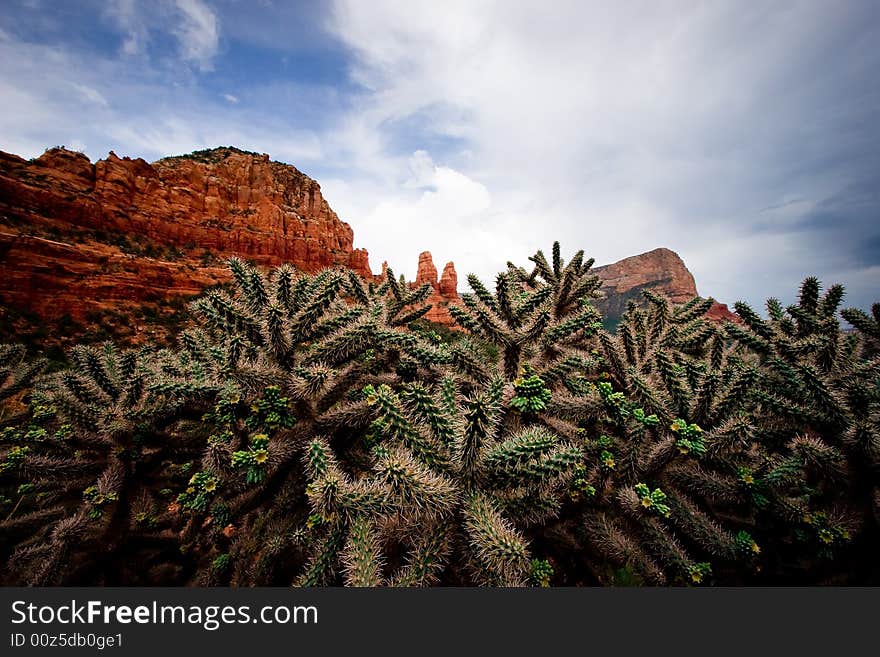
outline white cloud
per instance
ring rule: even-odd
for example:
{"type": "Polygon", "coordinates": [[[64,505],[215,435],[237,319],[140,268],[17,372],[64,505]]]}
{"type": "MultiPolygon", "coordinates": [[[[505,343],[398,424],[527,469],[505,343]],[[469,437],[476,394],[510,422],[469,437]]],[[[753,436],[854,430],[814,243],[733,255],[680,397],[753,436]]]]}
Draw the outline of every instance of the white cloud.
{"type": "Polygon", "coordinates": [[[234,95],[226,93],[227,94],[223,94],[223,98],[228,102],[230,103],[237,104],[239,101],[238,97],[234,95]]]}
{"type": "Polygon", "coordinates": [[[104,157],[110,149],[121,155],[151,159],[219,145],[236,145],[253,150],[270,153],[273,157],[294,163],[312,163],[327,160],[320,137],[309,130],[293,128],[276,120],[242,120],[224,100],[201,94],[196,87],[182,92],[171,85],[156,84],[157,72],[147,66],[143,71],[129,62],[102,58],[91,53],[87,57],[63,47],[28,43],[7,35],[0,43],[0,96],[5,100],[0,106],[0,149],[27,157],[36,157],[48,147],[62,144],[84,150],[92,160],[104,157]]]}
{"type": "MultiPolygon", "coordinates": [[[[353,170],[384,190],[373,206],[342,200],[360,243],[372,252],[398,251],[406,261],[416,241],[450,243],[458,267],[487,277],[518,253],[526,255],[558,238],[567,249],[584,248],[603,263],[664,245],[680,252],[694,273],[701,291],[727,301],[771,295],[791,296],[803,275],[823,272],[824,259],[792,231],[821,199],[837,190],[856,172],[844,168],[854,149],[871,150],[841,135],[872,115],[852,94],[859,92],[857,61],[862,63],[864,80],[872,80],[864,49],[871,39],[853,37],[866,23],[858,11],[808,2],[751,5],[684,1],[671,4],[555,2],[551,11],[523,2],[448,1],[439,12],[435,3],[343,0],[336,2],[330,28],[356,55],[352,78],[368,90],[341,134],[354,137],[353,170]],[[422,116],[411,151],[433,136],[456,140],[443,154],[449,170],[482,186],[491,202],[467,213],[467,221],[440,218],[455,194],[451,191],[413,197],[401,194],[412,182],[411,163],[395,155],[396,127],[422,116]],[[417,237],[387,236],[394,222],[417,237]],[[438,220],[454,238],[434,235],[438,220]],[[757,235],[769,221],[775,229],[772,237],[757,235]]],[[[365,184],[351,183],[332,194],[362,194],[365,184]]]]}
{"type": "Polygon", "coordinates": [[[108,107],[108,102],[104,96],[98,91],[92,87],[82,84],[74,83],[70,84],[82,98],[89,103],[104,107],[108,107]]]}
{"type": "MultiPolygon", "coordinates": [[[[359,244],[369,244],[371,248],[371,263],[375,270],[383,260],[388,260],[396,271],[414,278],[418,253],[427,250],[431,251],[439,268],[448,260],[455,260],[464,250],[460,240],[462,234],[471,234],[480,230],[479,221],[491,210],[492,198],[484,185],[449,167],[435,165],[425,151],[417,151],[410,160],[410,171],[412,176],[401,185],[400,193],[381,200],[364,216],[357,221],[356,238],[359,244]]],[[[342,191],[332,185],[325,185],[325,192],[331,200],[342,191]]]]}
{"type": "Polygon", "coordinates": [[[216,14],[201,0],[174,0],[179,13],[179,22],[174,31],[178,38],[182,56],[188,61],[196,63],[201,70],[210,70],[212,66],[212,61],[218,51],[219,45],[219,24],[216,14]]]}
{"type": "Polygon", "coordinates": [[[124,39],[121,49],[121,53],[128,56],[143,54],[148,38],[148,25],[141,15],[136,0],[110,0],[106,6],[105,13],[124,31],[124,39]]]}
{"type": "Polygon", "coordinates": [[[201,0],[164,0],[160,2],[140,3],[135,0],[110,0],[105,9],[105,14],[123,33],[123,40],[120,50],[121,54],[128,56],[143,56],[148,54],[148,46],[153,32],[169,32],[177,39],[179,56],[183,61],[194,65],[200,70],[207,71],[213,69],[213,60],[219,50],[220,24],[216,13],[201,0]]]}

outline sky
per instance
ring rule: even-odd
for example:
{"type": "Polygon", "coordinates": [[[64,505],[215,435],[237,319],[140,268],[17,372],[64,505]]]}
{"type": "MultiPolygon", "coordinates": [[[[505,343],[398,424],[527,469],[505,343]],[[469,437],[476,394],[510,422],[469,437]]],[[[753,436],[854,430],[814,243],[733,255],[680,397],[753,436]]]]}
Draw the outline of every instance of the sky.
{"type": "Polygon", "coordinates": [[[438,268],[453,259],[461,281],[469,271],[488,281],[510,261],[527,266],[527,256],[560,240],[564,256],[582,249],[600,265],[662,246],[678,251],[696,278],[699,293],[729,304],[741,299],[758,308],[771,295],[791,303],[804,276],[847,285],[846,305],[867,308],[880,297],[880,5],[876,0],[828,2],[627,1],[603,2],[434,1],[106,0],[2,0],[0,15],[0,149],[33,158],[55,144],[83,151],[93,160],[114,153],[151,160],[224,144],[265,153],[317,179],[331,207],[354,228],[355,246],[369,249],[373,271],[386,259],[395,271],[414,278],[419,252],[430,249],[438,268]]]}

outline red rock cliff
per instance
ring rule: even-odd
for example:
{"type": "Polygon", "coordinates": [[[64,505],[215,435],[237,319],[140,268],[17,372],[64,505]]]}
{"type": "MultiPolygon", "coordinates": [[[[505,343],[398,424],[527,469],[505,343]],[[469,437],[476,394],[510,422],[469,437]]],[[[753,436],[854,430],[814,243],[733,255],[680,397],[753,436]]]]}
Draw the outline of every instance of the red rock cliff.
{"type": "Polygon", "coordinates": [[[442,296],[451,298],[453,297],[457,297],[457,274],[453,262],[447,262],[440,278],[438,286],[438,291],[442,296]]]}
{"type": "Polygon", "coordinates": [[[92,164],[85,155],[54,148],[32,162],[0,151],[0,303],[51,318],[66,314],[79,319],[91,311],[179,295],[191,295],[229,277],[219,259],[235,254],[268,266],[288,262],[307,272],[338,265],[351,267],[363,275],[372,277],[367,251],[353,248],[353,230],[339,219],[322,196],[319,184],[292,166],[272,161],[269,157],[226,147],[148,163],[141,159],[120,158],[111,152],[107,159],[92,164]]]}
{"type": "Polygon", "coordinates": [[[603,280],[602,290],[611,297],[625,294],[636,288],[649,288],[663,293],[676,303],[683,303],[697,295],[695,280],[678,254],[666,248],[659,248],[642,254],[629,257],[609,265],[595,267],[591,270],[603,280]]]}
{"type": "MultiPolygon", "coordinates": [[[[658,248],[645,253],[625,258],[612,264],[596,267],[591,270],[603,280],[602,290],[606,298],[596,303],[605,317],[619,318],[626,309],[627,303],[630,299],[642,302],[642,290],[648,289],[665,295],[675,303],[684,303],[698,294],[694,278],[679,255],[667,248],[658,248]]],[[[739,322],[739,317],[730,311],[726,305],[715,302],[706,315],[710,320],[721,322],[727,320],[739,322]]]]}

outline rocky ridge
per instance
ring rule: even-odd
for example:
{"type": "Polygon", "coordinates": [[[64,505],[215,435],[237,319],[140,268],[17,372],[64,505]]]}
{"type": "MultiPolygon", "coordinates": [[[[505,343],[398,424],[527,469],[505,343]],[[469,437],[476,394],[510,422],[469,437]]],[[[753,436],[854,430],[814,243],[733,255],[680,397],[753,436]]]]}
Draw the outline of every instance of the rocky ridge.
{"type": "MultiPolygon", "coordinates": [[[[675,303],[683,303],[698,295],[695,279],[679,255],[668,248],[658,248],[645,253],[625,258],[612,264],[596,267],[591,270],[603,280],[602,291],[606,297],[595,304],[614,325],[625,310],[630,299],[641,303],[643,290],[650,290],[664,294],[675,303]]],[[[738,316],[731,312],[727,306],[715,301],[707,314],[708,318],[718,322],[729,320],[736,322],[740,321],[738,316]]]]}
{"type": "Polygon", "coordinates": [[[353,247],[353,230],[334,213],[323,197],[318,183],[288,164],[271,161],[268,156],[224,147],[148,163],[142,159],[120,158],[113,153],[93,165],[85,155],[57,147],[30,161],[0,151],[0,304],[45,319],[68,317],[78,322],[108,311],[126,311],[175,297],[193,296],[207,287],[230,280],[222,259],[236,255],[266,266],[289,262],[307,272],[333,266],[345,266],[371,278],[368,252],[353,247]]]}
{"type": "MultiPolygon", "coordinates": [[[[152,162],[110,154],[94,164],[83,154],[56,147],[31,161],[0,151],[0,318],[8,334],[24,316],[33,324],[69,326],[70,338],[76,337],[76,324],[91,326],[113,325],[109,335],[138,342],[162,333],[161,322],[181,309],[185,299],[230,279],[222,260],[235,254],[265,267],[287,262],[306,272],[334,266],[345,266],[374,281],[367,250],[354,248],[353,229],[330,208],[317,182],[290,165],[270,160],[269,156],[225,146],[152,162]]],[[[681,302],[697,294],[693,277],[674,251],[660,249],[594,269],[603,279],[607,299],[599,303],[610,317],[619,316],[629,299],[639,297],[642,289],[651,288],[681,302]]],[[[431,284],[429,321],[451,326],[448,304],[458,301],[457,276],[453,262],[446,263],[440,276],[429,251],[420,253],[415,285],[431,284]]],[[[717,319],[736,317],[720,305],[712,310],[717,319]]]]}

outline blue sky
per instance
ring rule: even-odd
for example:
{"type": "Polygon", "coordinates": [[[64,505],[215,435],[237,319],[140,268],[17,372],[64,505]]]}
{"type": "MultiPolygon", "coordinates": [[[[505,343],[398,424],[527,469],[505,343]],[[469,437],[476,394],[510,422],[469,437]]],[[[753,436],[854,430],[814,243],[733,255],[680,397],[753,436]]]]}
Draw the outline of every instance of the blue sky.
{"type": "Polygon", "coordinates": [[[847,304],[866,307],[880,298],[880,7],[877,2],[532,2],[468,0],[447,2],[210,0],[98,1],[4,0],[0,13],[0,149],[31,157],[58,143],[85,151],[94,161],[109,152],[152,160],[211,146],[233,145],[293,164],[319,181],[333,209],[354,227],[356,246],[368,248],[375,272],[384,260],[412,278],[419,252],[430,248],[439,267],[453,259],[461,276],[472,271],[485,278],[559,239],[568,254],[581,247],[603,264],[663,245],[679,252],[695,275],[700,292],[728,303],[742,299],[759,307],[768,295],[791,301],[804,275],[848,285],[847,304]]]}

